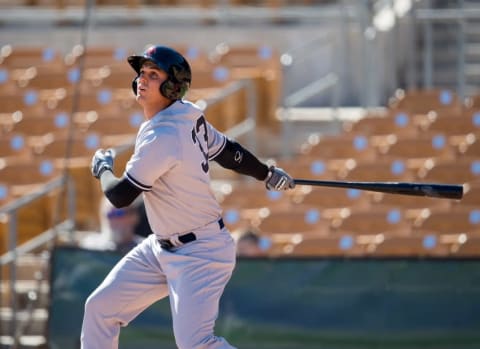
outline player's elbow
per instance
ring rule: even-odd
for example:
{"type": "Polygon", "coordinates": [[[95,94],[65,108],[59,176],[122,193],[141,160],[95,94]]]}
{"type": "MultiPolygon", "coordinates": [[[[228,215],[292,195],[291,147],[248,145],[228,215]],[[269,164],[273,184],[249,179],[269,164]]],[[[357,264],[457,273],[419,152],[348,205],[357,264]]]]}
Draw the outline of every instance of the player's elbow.
{"type": "Polygon", "coordinates": [[[117,193],[113,191],[108,191],[104,193],[107,198],[115,208],[121,208],[129,206],[129,205],[134,201],[130,198],[123,197],[117,193]]]}
{"type": "Polygon", "coordinates": [[[101,180],[102,182],[102,189],[105,195],[114,207],[119,208],[125,207],[130,205],[140,194],[141,190],[133,185],[128,179],[124,177],[120,179],[118,179],[112,175],[108,176],[102,176],[101,180]]]}

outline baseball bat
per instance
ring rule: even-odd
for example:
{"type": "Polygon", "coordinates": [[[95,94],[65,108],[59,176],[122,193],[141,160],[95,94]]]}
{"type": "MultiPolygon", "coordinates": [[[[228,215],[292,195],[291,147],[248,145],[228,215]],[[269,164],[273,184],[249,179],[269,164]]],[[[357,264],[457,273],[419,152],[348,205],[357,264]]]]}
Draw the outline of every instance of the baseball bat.
{"type": "Polygon", "coordinates": [[[356,189],[363,190],[386,193],[440,198],[451,199],[461,199],[463,195],[463,185],[451,184],[424,183],[406,182],[368,182],[346,181],[311,180],[307,179],[294,179],[294,183],[297,185],[304,185],[319,186],[343,188],[356,189]]]}

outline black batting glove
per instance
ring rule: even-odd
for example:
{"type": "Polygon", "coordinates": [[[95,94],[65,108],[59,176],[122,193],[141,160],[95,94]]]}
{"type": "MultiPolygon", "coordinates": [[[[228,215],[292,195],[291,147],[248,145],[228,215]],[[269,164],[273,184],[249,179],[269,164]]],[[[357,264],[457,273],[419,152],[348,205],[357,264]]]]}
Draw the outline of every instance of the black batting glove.
{"type": "Polygon", "coordinates": [[[270,166],[268,174],[265,180],[267,190],[272,190],[279,191],[284,190],[291,189],[295,187],[295,183],[293,178],[287,173],[282,169],[274,166],[270,166]]]}
{"type": "Polygon", "coordinates": [[[95,153],[92,159],[91,168],[92,175],[98,179],[99,179],[102,173],[107,170],[113,171],[114,151],[111,149],[106,150],[102,149],[98,149],[95,153]]]}

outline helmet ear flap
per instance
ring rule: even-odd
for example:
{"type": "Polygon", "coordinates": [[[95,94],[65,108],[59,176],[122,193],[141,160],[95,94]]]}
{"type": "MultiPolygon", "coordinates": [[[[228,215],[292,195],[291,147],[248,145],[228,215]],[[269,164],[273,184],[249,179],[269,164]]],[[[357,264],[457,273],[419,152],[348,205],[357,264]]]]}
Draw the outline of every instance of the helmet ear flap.
{"type": "Polygon", "coordinates": [[[139,75],[137,76],[133,79],[131,85],[135,96],[136,94],[137,96],[137,82],[139,78],[139,75]]]}
{"type": "Polygon", "coordinates": [[[161,84],[160,89],[160,93],[165,97],[169,99],[176,100],[182,98],[184,93],[182,93],[181,84],[177,82],[175,82],[171,79],[169,78],[161,84]]]}
{"type": "Polygon", "coordinates": [[[167,98],[175,100],[183,98],[189,88],[191,79],[190,75],[190,67],[188,67],[188,72],[181,67],[174,65],[169,69],[168,75],[168,79],[161,84],[160,89],[161,94],[167,98]]]}

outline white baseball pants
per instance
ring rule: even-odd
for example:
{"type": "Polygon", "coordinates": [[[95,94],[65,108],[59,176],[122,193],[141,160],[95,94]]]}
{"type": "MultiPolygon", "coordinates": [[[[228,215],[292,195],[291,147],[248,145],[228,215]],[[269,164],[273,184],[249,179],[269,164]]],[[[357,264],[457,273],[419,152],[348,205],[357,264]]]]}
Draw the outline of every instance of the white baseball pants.
{"type": "Polygon", "coordinates": [[[121,325],[125,326],[150,305],[169,295],[176,345],[181,349],[213,349],[234,348],[224,339],[214,335],[214,326],[218,313],[220,298],[231,276],[235,263],[235,244],[227,229],[219,230],[217,221],[195,232],[197,240],[186,244],[170,252],[162,249],[155,235],[151,235],[121,259],[95,291],[86,300],[81,337],[81,349],[117,349],[121,325]]]}

